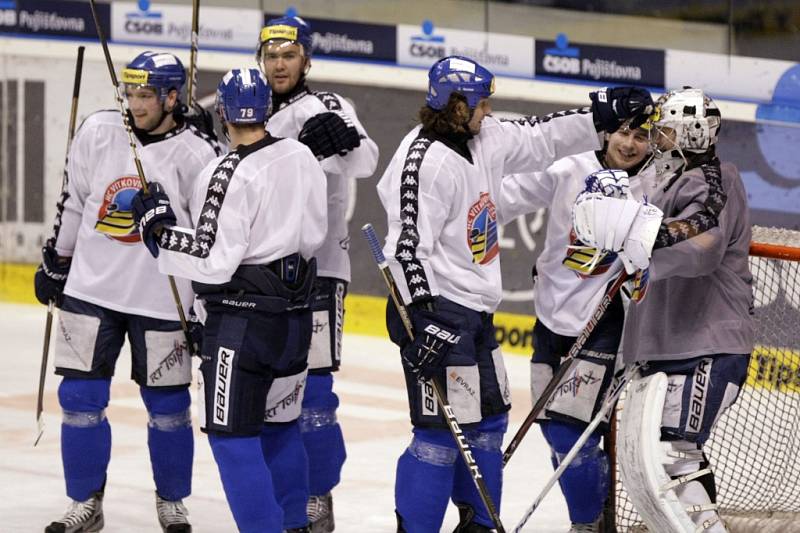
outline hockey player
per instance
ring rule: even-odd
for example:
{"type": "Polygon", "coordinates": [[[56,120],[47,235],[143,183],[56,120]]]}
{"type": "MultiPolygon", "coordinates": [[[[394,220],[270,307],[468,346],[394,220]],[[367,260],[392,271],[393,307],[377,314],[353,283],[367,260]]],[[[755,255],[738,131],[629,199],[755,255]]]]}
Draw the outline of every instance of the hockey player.
{"type": "Polygon", "coordinates": [[[377,165],[378,149],[360,123],[352,106],[342,97],[334,93],[310,91],[305,79],[311,65],[311,29],[299,16],[270,19],[262,30],[257,51],[257,59],[273,91],[273,107],[267,126],[270,134],[299,140],[309,146],[326,174],[328,187],[328,232],[321,248],[315,252],[318,270],[313,308],[315,326],[309,356],[309,368],[300,423],[310,467],[310,494],[307,505],[300,506],[299,498],[286,498],[283,491],[296,492],[293,483],[302,481],[276,464],[271,466],[277,480],[276,491],[290,523],[307,513],[314,532],[329,532],[335,530],[331,491],[339,483],[341,470],[346,457],[344,439],[335,414],[340,400],[333,390],[333,374],[340,366],[344,311],[343,304],[350,278],[349,241],[346,214],[350,201],[349,179],[371,177],[377,165]]]}
{"type": "MultiPolygon", "coordinates": [[[[304,375],[312,329],[311,298],[316,271],[312,253],[321,244],[326,231],[326,178],[309,148],[294,140],[274,137],[264,131],[270,105],[270,89],[258,69],[235,69],[224,75],[217,92],[217,111],[230,137],[230,153],[209,163],[201,173],[189,206],[195,229],[176,226],[168,197],[154,184],[151,196],[137,195],[134,206],[143,240],[158,258],[160,271],[192,279],[205,320],[201,369],[204,384],[203,431],[207,433],[231,511],[241,532],[272,532],[284,531],[284,517],[275,495],[269,464],[281,464],[296,477],[307,478],[307,467],[298,421],[302,381],[284,399],[285,421],[273,431],[263,431],[268,393],[283,377],[304,375]]],[[[288,531],[307,531],[305,514],[300,524],[291,524],[288,531]]]]}
{"type": "MultiPolygon", "coordinates": [[[[590,271],[585,268],[584,254],[577,251],[565,259],[565,250],[575,242],[572,227],[572,207],[578,194],[584,190],[586,176],[594,175],[598,187],[620,187],[619,181],[611,169],[623,169],[632,176],[642,167],[649,152],[649,132],[642,128],[633,129],[626,125],[607,135],[603,148],[560,159],[543,172],[529,176],[540,184],[539,207],[549,208],[544,246],[536,261],[537,278],[534,291],[536,321],[533,332],[534,353],[531,364],[532,403],[536,403],[578,336],[590,320],[609,283],[617,276],[622,267],[615,254],[609,254],[590,271]]],[[[618,295],[585,343],[572,370],[561,382],[568,383],[583,378],[580,387],[559,387],[540,426],[552,452],[555,465],[566,455],[593,417],[613,376],[617,349],[621,339],[624,314],[621,299],[618,295]]],[[[599,445],[601,432],[597,431],[590,439],[559,480],[566,500],[574,532],[599,531],[599,520],[607,493],[610,476],[607,456],[599,445]]]]}
{"type": "Polygon", "coordinates": [[[620,200],[595,195],[585,201],[576,203],[576,231],[582,240],[593,234],[610,242],[609,235],[624,236],[622,246],[605,246],[625,257],[638,268],[649,268],[648,296],[629,309],[623,339],[623,357],[626,362],[648,361],[642,377],[632,383],[620,426],[618,457],[622,478],[639,513],[651,531],[691,532],[696,531],[720,532],[727,531],[717,511],[714,477],[702,449],[717,419],[735,400],[747,374],[749,356],[753,349],[752,278],[748,266],[748,250],[751,233],[745,190],[735,166],[720,162],[714,153],[722,117],[716,105],[701,89],[686,89],[668,92],[660,101],[652,125],[654,178],[642,177],[643,191],[652,203],[663,210],[664,220],[649,230],[619,219],[620,200]],[[585,231],[580,229],[581,209],[590,209],[593,222],[585,231]]]}
{"type": "MultiPolygon", "coordinates": [[[[46,532],[96,531],[103,527],[102,499],[111,449],[111,429],[105,413],[115,365],[126,335],[131,345],[133,376],[148,412],[148,444],[156,489],[156,504],[159,521],[165,532],[191,531],[182,499],[190,495],[193,451],[188,386],[192,377],[190,359],[167,278],[161,275],[143,247],[131,214],[131,199],[140,187],[125,128],[117,111],[100,111],[89,116],[78,130],[70,150],[66,185],[59,202],[55,236],[43,250],[43,261],[35,276],[36,296],[44,305],[53,298],[60,308],[55,351],[56,374],[63,376],[57,393],[62,410],[61,447],[67,495],[73,500],[64,516],[47,527],[46,532]]],[[[173,111],[181,107],[179,95],[186,78],[182,63],[173,54],[144,52],[131,61],[122,73],[131,119],[145,173],[156,173],[176,201],[175,210],[178,219],[188,224],[188,193],[199,170],[217,154],[205,137],[182,121],[173,111]]],[[[187,281],[178,283],[182,303],[189,304],[193,294],[187,281]]]]}
{"type": "Polygon", "coordinates": [[[458,420],[463,427],[493,501],[499,507],[501,491],[501,441],[506,430],[510,396],[502,356],[495,338],[492,315],[502,297],[497,226],[510,220],[509,214],[523,212],[544,193],[536,181],[523,175],[503,177],[507,173],[541,171],[559,157],[600,148],[599,130],[615,131],[623,119],[648,112],[652,102],[647,92],[628,87],[592,94],[593,107],[507,122],[492,118],[489,97],[494,89],[494,75],[471,59],[453,56],[437,61],[430,70],[426,105],[420,109],[420,124],[404,138],[379,183],[378,193],[388,216],[388,233],[384,250],[417,333],[411,343],[391,301],[387,308],[387,324],[392,340],[401,347],[414,437],[398,462],[395,491],[399,530],[411,533],[439,531],[449,497],[463,509],[459,532],[489,531],[493,525],[433,399],[420,378],[439,379],[458,420]],[[436,329],[455,343],[442,343],[427,333],[436,329]]]}

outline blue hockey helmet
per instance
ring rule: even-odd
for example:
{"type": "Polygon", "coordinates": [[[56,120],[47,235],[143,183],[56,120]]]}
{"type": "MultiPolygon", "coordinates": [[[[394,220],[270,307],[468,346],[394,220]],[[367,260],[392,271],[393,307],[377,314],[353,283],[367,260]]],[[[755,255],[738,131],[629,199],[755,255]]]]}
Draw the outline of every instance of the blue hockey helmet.
{"type": "Polygon", "coordinates": [[[303,19],[297,16],[285,16],[280,18],[270,19],[262,29],[260,33],[259,42],[257,52],[257,59],[260,60],[261,51],[264,45],[271,41],[284,40],[297,43],[302,47],[306,56],[310,56],[312,49],[312,41],[310,25],[303,19]]]}
{"type": "Polygon", "coordinates": [[[140,54],[129,63],[122,72],[122,83],[129,85],[151,87],[156,90],[161,100],[165,99],[171,89],[175,89],[180,93],[186,81],[186,73],[182,63],[175,55],[167,53],[147,51],[140,54]]]}
{"type": "Polygon", "coordinates": [[[490,71],[471,59],[460,56],[449,56],[438,61],[432,66],[429,72],[429,85],[425,103],[434,110],[441,110],[445,108],[452,93],[457,93],[465,97],[470,109],[475,109],[479,101],[490,96],[494,91],[494,76],[490,71]]]}
{"type": "Polygon", "coordinates": [[[247,69],[234,69],[225,74],[217,89],[215,106],[220,117],[225,123],[242,124],[254,124],[266,122],[271,108],[271,90],[264,76],[258,69],[251,68],[247,69]]]}

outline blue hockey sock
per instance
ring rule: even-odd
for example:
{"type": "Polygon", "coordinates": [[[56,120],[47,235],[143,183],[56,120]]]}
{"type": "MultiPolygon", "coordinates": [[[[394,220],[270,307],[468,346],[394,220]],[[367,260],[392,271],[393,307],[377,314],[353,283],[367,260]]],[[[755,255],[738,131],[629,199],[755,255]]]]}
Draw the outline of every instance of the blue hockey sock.
{"type": "Polygon", "coordinates": [[[327,494],[340,482],[341,471],[346,458],[345,444],[341,428],[337,421],[336,410],[339,404],[339,399],[333,391],[333,374],[308,375],[300,423],[300,427],[310,467],[309,486],[311,495],[319,496],[327,494]]]}
{"type": "Polygon", "coordinates": [[[58,390],[59,402],[63,411],[61,434],[61,450],[67,496],[76,501],[85,501],[94,493],[101,490],[104,485],[111,452],[111,428],[105,416],[105,410],[109,399],[110,379],[83,379],[63,378],[58,390]]]}
{"type": "Polygon", "coordinates": [[[154,480],[158,494],[165,500],[174,501],[180,500],[190,495],[194,447],[194,440],[191,426],[190,397],[188,388],[173,390],[145,387],[141,387],[140,392],[149,414],[148,429],[148,444],[154,480]]]}
{"type": "Polygon", "coordinates": [[[261,446],[266,463],[272,475],[275,494],[276,498],[284,513],[283,527],[287,529],[292,528],[299,528],[308,524],[306,509],[309,495],[308,484],[308,476],[309,466],[300,431],[299,425],[296,421],[291,423],[265,424],[261,434],[261,446]]]}
{"type": "MultiPolygon", "coordinates": [[[[485,418],[479,425],[477,429],[465,432],[473,456],[479,468],[489,494],[499,515],[502,495],[502,454],[501,449],[503,437],[507,427],[507,415],[503,414],[485,418]]],[[[463,459],[459,456],[456,466],[452,497],[454,504],[468,504],[476,513],[472,521],[492,528],[494,524],[476,488],[472,476],[463,459]]]]}
{"type": "Polygon", "coordinates": [[[275,497],[271,474],[264,460],[259,437],[237,437],[208,434],[209,442],[218,467],[226,498],[240,533],[280,533],[283,529],[283,513],[275,497]]]}
{"type": "MultiPolygon", "coordinates": [[[[604,506],[610,481],[609,464],[607,456],[599,446],[600,438],[599,432],[595,432],[584,445],[578,454],[562,475],[559,482],[567,504],[570,518],[573,523],[592,523],[598,518],[604,506]]],[[[541,423],[542,431],[554,454],[553,461],[555,467],[565,457],[584,430],[582,426],[554,420],[541,423]]]]}
{"type": "Polygon", "coordinates": [[[451,435],[445,430],[415,429],[412,442],[398,460],[395,488],[395,504],[402,521],[403,528],[408,533],[428,533],[440,530],[453,484],[455,464],[458,453],[451,435]]]}

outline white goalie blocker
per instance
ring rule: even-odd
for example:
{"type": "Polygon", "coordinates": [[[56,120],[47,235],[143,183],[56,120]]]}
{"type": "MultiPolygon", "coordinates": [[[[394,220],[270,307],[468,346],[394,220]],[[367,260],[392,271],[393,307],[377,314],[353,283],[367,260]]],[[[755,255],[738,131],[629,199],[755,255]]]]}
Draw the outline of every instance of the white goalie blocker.
{"type": "Polygon", "coordinates": [[[678,533],[723,532],[728,531],[716,512],[717,504],[711,503],[705,490],[696,479],[711,473],[708,468],[699,469],[703,453],[693,445],[688,449],[686,441],[670,442],[660,441],[662,415],[669,382],[666,374],[660,372],[643,378],[638,378],[631,383],[625,402],[618,436],[617,451],[621,479],[635,507],[651,531],[662,533],[678,533]],[[674,478],[668,473],[668,469],[679,475],[674,478]],[[688,467],[689,473],[680,472],[688,467]]]}

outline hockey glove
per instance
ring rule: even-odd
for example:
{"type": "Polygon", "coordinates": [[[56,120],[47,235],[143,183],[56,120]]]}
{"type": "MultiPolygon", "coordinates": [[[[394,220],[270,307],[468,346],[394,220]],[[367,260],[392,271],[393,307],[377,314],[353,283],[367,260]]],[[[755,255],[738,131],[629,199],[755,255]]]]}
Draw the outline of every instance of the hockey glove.
{"type": "Polygon", "coordinates": [[[138,191],[132,202],[133,218],[139,229],[142,240],[153,257],[159,257],[158,238],[162,228],[176,225],[177,221],[168,196],[161,185],[157,181],[149,184],[148,194],[144,194],[142,190],[138,191]]]}
{"type": "Polygon", "coordinates": [[[206,135],[215,143],[218,143],[218,138],[215,131],[213,118],[210,112],[201,106],[196,104],[184,114],[184,119],[188,125],[194,126],[197,130],[206,135]]]}
{"type": "Polygon", "coordinates": [[[630,196],[623,198],[615,198],[592,192],[582,192],[578,197],[573,208],[573,225],[577,238],[587,245],[602,251],[618,252],[629,274],[648,267],[652,249],[663,217],[662,211],[652,204],[638,202],[630,196]]]}
{"type": "Polygon", "coordinates": [[[342,113],[332,112],[325,112],[309,118],[304,125],[297,139],[309,147],[319,161],[335,155],[343,155],[359,146],[361,141],[359,133],[348,116],[342,113]]]}
{"type": "Polygon", "coordinates": [[[591,107],[597,131],[605,131],[613,134],[626,120],[631,119],[630,128],[635,129],[644,124],[654,109],[652,97],[647,90],[637,87],[617,87],[613,88],[604,88],[598,91],[590,93],[591,107]]]}
{"type": "Polygon", "coordinates": [[[188,336],[193,345],[192,353],[198,356],[202,355],[204,325],[194,311],[194,309],[190,309],[186,320],[188,332],[188,336]]]}
{"type": "Polygon", "coordinates": [[[60,257],[52,246],[45,246],[42,250],[42,254],[43,260],[35,272],[34,281],[35,294],[38,301],[46,306],[52,299],[56,307],[60,307],[63,302],[63,292],[69,273],[72,257],[60,257]]]}
{"type": "Polygon", "coordinates": [[[414,340],[407,345],[401,352],[403,365],[419,380],[431,379],[445,363],[448,354],[457,345],[461,338],[455,325],[443,319],[436,314],[429,311],[419,310],[413,313],[412,318],[415,335],[414,340]]]}

